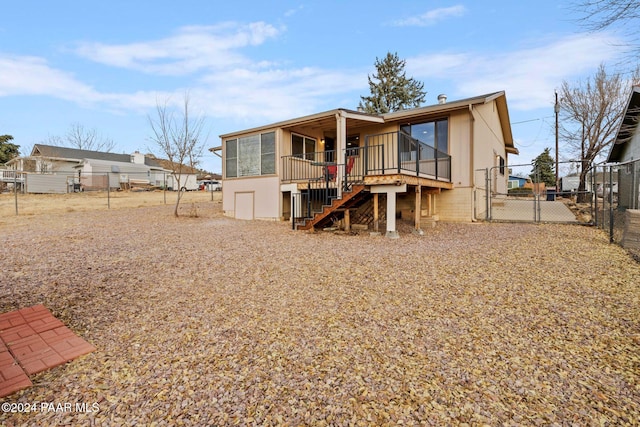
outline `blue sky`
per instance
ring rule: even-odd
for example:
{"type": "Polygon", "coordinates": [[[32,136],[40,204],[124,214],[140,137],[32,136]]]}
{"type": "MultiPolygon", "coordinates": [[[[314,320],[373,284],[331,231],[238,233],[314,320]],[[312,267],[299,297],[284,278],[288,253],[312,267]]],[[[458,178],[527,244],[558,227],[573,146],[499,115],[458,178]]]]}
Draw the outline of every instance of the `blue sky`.
{"type": "MultiPolygon", "coordinates": [[[[153,115],[158,101],[182,102],[188,90],[192,112],[206,116],[208,139],[205,147],[220,145],[220,134],[341,107],[356,109],[361,95],[368,95],[367,74],[373,73],[375,59],[393,51],[406,61],[407,74],[425,83],[427,105],[435,104],[437,95],[444,92],[452,100],[506,90],[514,139],[522,155],[509,159],[511,164],[528,163],[546,147],[555,147],[553,94],[564,80],[571,82],[593,75],[600,63],[615,64],[621,59],[623,40],[614,32],[588,33],[575,22],[578,17],[571,9],[572,0],[527,2],[503,1],[248,1],[215,2],[206,0],[152,1],[112,0],[108,2],[26,0],[3,3],[0,24],[0,134],[14,135],[14,142],[27,149],[54,136],[64,136],[74,122],[116,142],[115,152],[155,151],[147,116],[153,115]]],[[[221,171],[219,159],[205,150],[201,165],[212,173],[221,171]]]]}

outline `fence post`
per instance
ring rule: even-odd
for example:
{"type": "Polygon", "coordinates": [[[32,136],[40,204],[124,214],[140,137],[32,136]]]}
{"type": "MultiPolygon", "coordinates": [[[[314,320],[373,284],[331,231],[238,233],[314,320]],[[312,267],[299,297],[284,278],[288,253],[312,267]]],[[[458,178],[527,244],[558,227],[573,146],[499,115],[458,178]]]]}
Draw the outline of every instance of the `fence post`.
{"type": "Polygon", "coordinates": [[[614,243],[614,220],[613,197],[613,183],[612,179],[613,175],[613,166],[609,166],[609,187],[610,185],[609,192],[609,212],[610,218],[609,235],[609,239],[610,243],[614,243]]]}
{"type": "Polygon", "coordinates": [[[595,175],[593,162],[589,166],[589,172],[588,176],[591,196],[590,204],[591,212],[593,216],[592,222],[597,226],[597,213],[596,208],[597,210],[596,202],[597,204],[596,198],[595,183],[594,179],[595,175]]]}
{"type": "Polygon", "coordinates": [[[166,206],[166,195],[167,187],[166,176],[166,172],[163,172],[163,181],[164,179],[163,191],[164,203],[166,206]]]}
{"type": "Polygon", "coordinates": [[[534,190],[536,190],[533,195],[534,203],[534,222],[540,222],[541,218],[541,210],[540,195],[541,191],[540,190],[542,182],[541,179],[540,170],[537,166],[534,172],[535,179],[534,190]]]}
{"type": "MultiPolygon", "coordinates": [[[[15,211],[16,217],[18,214],[18,205],[17,186],[17,171],[14,171],[14,191],[15,207],[15,211]]],[[[25,178],[25,182],[26,184],[26,180],[25,178]]]]}
{"type": "Polygon", "coordinates": [[[487,220],[491,220],[490,202],[490,177],[489,168],[485,168],[485,194],[486,214],[486,218],[487,220]]]}
{"type": "Polygon", "coordinates": [[[107,171],[106,176],[107,189],[108,201],[108,209],[110,209],[110,191],[109,174],[107,171]]]}
{"type": "Polygon", "coordinates": [[[599,228],[600,226],[598,220],[598,207],[597,186],[597,165],[595,165],[592,180],[592,189],[594,204],[594,211],[593,209],[595,220],[595,226],[599,228]]]}

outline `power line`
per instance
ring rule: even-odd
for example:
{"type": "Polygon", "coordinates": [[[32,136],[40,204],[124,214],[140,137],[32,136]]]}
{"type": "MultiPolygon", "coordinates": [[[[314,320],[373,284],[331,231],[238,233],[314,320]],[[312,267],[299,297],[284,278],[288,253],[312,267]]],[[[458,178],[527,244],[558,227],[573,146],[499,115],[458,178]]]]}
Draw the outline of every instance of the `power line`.
{"type": "Polygon", "coordinates": [[[555,116],[546,116],[544,117],[532,119],[516,122],[511,122],[511,125],[526,123],[540,120],[544,120],[544,119],[553,117],[555,116]]]}

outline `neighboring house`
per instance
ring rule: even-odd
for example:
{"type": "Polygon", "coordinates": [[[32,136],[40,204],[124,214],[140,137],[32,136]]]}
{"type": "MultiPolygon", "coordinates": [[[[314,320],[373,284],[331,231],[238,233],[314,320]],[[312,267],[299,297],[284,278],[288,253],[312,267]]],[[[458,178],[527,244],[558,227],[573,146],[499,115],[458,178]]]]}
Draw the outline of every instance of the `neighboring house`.
{"type": "Polygon", "coordinates": [[[374,229],[382,218],[386,218],[386,230],[389,237],[397,237],[396,216],[412,218],[418,231],[424,220],[469,221],[484,217],[486,190],[475,191],[485,185],[484,174],[475,173],[480,169],[490,169],[492,191],[506,193],[508,177],[507,158],[509,154],[519,154],[513,143],[505,92],[496,93],[450,102],[442,100],[438,104],[380,115],[373,115],[341,108],[259,127],[221,135],[222,146],[209,149],[214,152],[222,151],[223,177],[223,210],[225,215],[240,219],[290,220],[299,230],[327,226],[341,219],[348,228],[351,221],[373,225],[374,229]]]}
{"type": "Polygon", "coordinates": [[[508,181],[508,189],[520,188],[525,186],[525,184],[531,179],[527,178],[518,176],[510,175],[509,174],[508,181]]]}
{"type": "Polygon", "coordinates": [[[122,162],[103,160],[89,159],[85,158],[74,168],[84,190],[91,190],[106,189],[108,179],[109,188],[121,188],[125,189],[134,186],[147,186],[162,187],[170,172],[158,166],[150,166],[143,163],[127,162],[122,162]]]}
{"type": "MultiPolygon", "coordinates": [[[[618,207],[622,209],[640,209],[640,129],[638,125],[640,118],[640,86],[636,86],[632,88],[623,118],[607,160],[608,163],[619,163],[620,167],[617,172],[617,193],[618,207]]],[[[614,177],[613,182],[615,192],[616,177],[614,177]]]]}
{"type": "MultiPolygon", "coordinates": [[[[179,188],[190,191],[198,190],[199,186],[198,182],[198,178],[200,174],[200,171],[192,167],[186,165],[182,165],[179,167],[175,168],[177,173],[169,175],[167,178],[167,188],[174,190],[179,188]]],[[[169,160],[154,158],[152,159],[166,170],[174,170],[172,163],[169,160]]]]}
{"type": "Polygon", "coordinates": [[[11,169],[24,172],[47,173],[66,172],[74,171],[74,167],[78,165],[83,159],[89,159],[122,162],[131,162],[131,156],[126,154],[119,154],[54,146],[41,144],[35,144],[29,156],[19,157],[10,160],[6,165],[11,169]]]}
{"type": "MultiPolygon", "coordinates": [[[[118,188],[136,185],[147,185],[161,187],[166,183],[167,187],[177,190],[176,180],[166,160],[160,159],[137,152],[130,155],[77,149],[40,144],[36,144],[29,156],[15,158],[6,163],[7,167],[12,170],[50,176],[52,181],[56,181],[60,175],[64,175],[73,182],[88,190],[106,188],[108,180],[109,188],[118,188]],[[59,176],[53,179],[53,175],[59,176]]],[[[187,186],[191,189],[197,189],[196,182],[197,170],[183,165],[184,173],[181,174],[181,187],[187,186]]],[[[27,175],[27,191],[29,191],[29,175],[27,175]]],[[[44,181],[42,177],[38,177],[38,182],[44,181]]]]}

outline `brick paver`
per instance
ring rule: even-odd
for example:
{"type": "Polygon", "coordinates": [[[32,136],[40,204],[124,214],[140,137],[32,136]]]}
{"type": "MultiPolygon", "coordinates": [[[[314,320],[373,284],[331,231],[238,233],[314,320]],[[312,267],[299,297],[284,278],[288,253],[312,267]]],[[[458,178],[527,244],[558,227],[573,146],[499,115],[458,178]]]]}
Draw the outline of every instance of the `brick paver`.
{"type": "Polygon", "coordinates": [[[14,392],[32,385],[28,375],[37,373],[65,363],[77,357],[94,351],[95,347],[76,335],[58,319],[54,317],[48,309],[42,305],[36,305],[0,315],[0,397],[6,396],[14,392]]]}
{"type": "Polygon", "coordinates": [[[0,397],[6,396],[14,392],[30,386],[32,385],[32,383],[27,375],[21,367],[15,361],[12,355],[7,351],[0,351],[0,397]]]}

